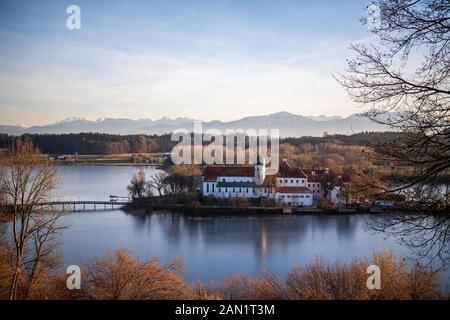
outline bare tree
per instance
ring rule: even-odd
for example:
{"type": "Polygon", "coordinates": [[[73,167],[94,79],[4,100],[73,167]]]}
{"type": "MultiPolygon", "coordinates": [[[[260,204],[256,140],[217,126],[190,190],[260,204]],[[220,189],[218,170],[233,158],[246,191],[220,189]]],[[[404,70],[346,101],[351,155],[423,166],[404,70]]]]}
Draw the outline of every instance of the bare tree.
{"type": "Polygon", "coordinates": [[[133,176],[127,188],[131,197],[135,199],[137,198],[141,198],[145,195],[146,187],[146,181],[145,172],[141,169],[137,174],[133,175],[133,176]]]}
{"type": "Polygon", "coordinates": [[[39,281],[41,274],[46,275],[47,271],[56,269],[60,263],[60,256],[58,253],[58,247],[60,243],[58,235],[60,230],[61,230],[67,227],[61,224],[59,220],[60,214],[56,213],[48,213],[37,218],[41,221],[36,224],[40,226],[33,234],[30,240],[30,251],[24,264],[26,277],[26,280],[23,286],[23,297],[25,298],[29,296],[34,286],[36,281],[39,281]]]}
{"type": "Polygon", "coordinates": [[[322,188],[323,192],[323,196],[325,199],[329,199],[331,191],[334,189],[338,182],[338,180],[337,176],[328,172],[326,172],[320,176],[320,184],[322,188]]]}
{"type": "Polygon", "coordinates": [[[185,193],[195,192],[199,187],[199,181],[200,171],[197,165],[173,165],[169,168],[168,168],[166,176],[164,180],[165,185],[168,192],[173,195],[181,195],[185,193]]]}
{"type": "Polygon", "coordinates": [[[424,205],[436,213],[433,217],[401,216],[394,218],[390,217],[376,223],[374,228],[397,236],[401,239],[414,239],[411,244],[425,254],[433,253],[443,258],[449,254],[450,218],[448,178],[450,174],[450,2],[443,0],[378,0],[373,4],[379,8],[380,15],[378,21],[363,19],[363,23],[370,27],[378,40],[370,45],[364,44],[351,45],[356,57],[350,60],[345,74],[335,78],[341,83],[353,100],[371,108],[363,114],[374,121],[386,125],[400,133],[387,140],[372,140],[371,145],[375,151],[371,156],[380,158],[390,163],[395,170],[401,167],[405,169],[400,178],[398,174],[387,184],[389,177],[385,177],[383,192],[402,194],[417,208],[418,204],[424,205]]]}
{"type": "Polygon", "coordinates": [[[24,289],[23,293],[27,294],[38,269],[44,267],[45,259],[51,252],[53,255],[53,248],[46,245],[53,241],[62,227],[58,223],[59,214],[47,214],[42,211],[41,203],[48,201],[52,190],[56,187],[57,183],[55,168],[47,158],[42,156],[29,140],[22,140],[18,139],[10,150],[7,156],[1,159],[0,183],[6,207],[12,216],[11,229],[11,278],[9,290],[9,299],[17,299],[19,289],[24,289]]]}
{"type": "Polygon", "coordinates": [[[166,173],[162,172],[161,172],[152,176],[147,183],[147,191],[148,191],[152,188],[157,190],[160,197],[161,196],[162,196],[166,187],[166,182],[165,182],[167,175],[166,173]]]}

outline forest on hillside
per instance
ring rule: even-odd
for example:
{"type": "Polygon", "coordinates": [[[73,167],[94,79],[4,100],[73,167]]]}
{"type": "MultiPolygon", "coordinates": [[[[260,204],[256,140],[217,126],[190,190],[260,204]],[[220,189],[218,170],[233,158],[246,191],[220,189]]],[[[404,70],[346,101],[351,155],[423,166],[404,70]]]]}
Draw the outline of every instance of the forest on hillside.
{"type": "MultiPolygon", "coordinates": [[[[18,139],[30,138],[43,154],[60,154],[69,155],[73,154],[88,155],[103,155],[125,153],[141,153],[164,152],[170,152],[177,142],[171,140],[170,134],[160,135],[116,135],[97,133],[79,133],[77,134],[47,134],[23,135],[18,139]]],[[[368,146],[371,140],[377,139],[394,138],[399,134],[388,132],[374,132],[372,133],[361,133],[350,135],[329,135],[322,137],[291,137],[280,139],[279,145],[288,144],[298,148],[304,147],[305,145],[316,146],[327,144],[346,146],[368,146]]],[[[0,149],[6,149],[10,148],[17,137],[0,133],[0,149]]]]}

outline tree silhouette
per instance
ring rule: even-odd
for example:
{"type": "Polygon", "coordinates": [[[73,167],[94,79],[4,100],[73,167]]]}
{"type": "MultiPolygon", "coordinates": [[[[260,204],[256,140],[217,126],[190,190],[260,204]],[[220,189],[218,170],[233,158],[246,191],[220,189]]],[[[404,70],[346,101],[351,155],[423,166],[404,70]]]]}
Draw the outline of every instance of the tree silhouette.
{"type": "Polygon", "coordinates": [[[438,214],[431,217],[425,215],[415,216],[401,215],[378,220],[371,226],[375,229],[398,236],[401,240],[410,239],[408,244],[420,250],[421,254],[448,259],[450,230],[449,215],[449,186],[448,181],[443,185],[439,183],[439,178],[450,173],[450,2],[441,0],[378,0],[373,3],[379,10],[379,20],[375,23],[369,19],[361,19],[378,40],[370,44],[356,44],[351,47],[357,57],[348,60],[348,68],[344,74],[336,77],[354,101],[370,108],[364,115],[374,121],[387,125],[401,134],[391,139],[374,139],[370,141],[375,152],[370,155],[390,162],[394,168],[403,167],[411,170],[400,180],[391,181],[383,188],[383,192],[403,194],[410,204],[425,206],[438,214]]]}

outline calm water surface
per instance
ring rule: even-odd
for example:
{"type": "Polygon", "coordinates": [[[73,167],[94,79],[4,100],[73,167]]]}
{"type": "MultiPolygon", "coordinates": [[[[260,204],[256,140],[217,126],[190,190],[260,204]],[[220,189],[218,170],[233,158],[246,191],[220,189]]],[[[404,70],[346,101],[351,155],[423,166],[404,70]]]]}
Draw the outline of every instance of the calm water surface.
{"type": "MultiPolygon", "coordinates": [[[[218,280],[233,273],[257,275],[266,270],[278,273],[287,271],[297,264],[306,264],[319,255],[327,262],[347,262],[353,258],[370,256],[373,250],[392,249],[398,254],[403,254],[413,262],[413,255],[408,249],[400,245],[393,239],[385,239],[382,234],[372,234],[362,229],[368,215],[321,216],[221,216],[196,218],[174,213],[157,213],[149,215],[137,215],[127,214],[120,210],[76,213],[70,214],[65,219],[71,224],[71,228],[63,232],[61,250],[67,264],[76,264],[86,257],[103,256],[108,249],[127,248],[142,259],[157,255],[164,262],[174,257],[180,257],[186,262],[187,270],[184,278],[189,281],[201,280],[205,281],[218,280]]],[[[76,200],[109,200],[109,195],[126,195],[126,187],[132,175],[139,171],[138,167],[88,166],[65,166],[58,169],[62,184],[55,197],[59,199],[76,200]]],[[[145,170],[147,177],[156,172],[152,167],[145,170]]]]}

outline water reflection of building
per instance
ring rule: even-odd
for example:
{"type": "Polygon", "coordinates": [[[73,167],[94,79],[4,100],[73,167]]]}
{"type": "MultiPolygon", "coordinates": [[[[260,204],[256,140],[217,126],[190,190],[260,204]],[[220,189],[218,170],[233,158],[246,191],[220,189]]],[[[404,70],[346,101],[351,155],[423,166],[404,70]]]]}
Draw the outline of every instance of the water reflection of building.
{"type": "Polygon", "coordinates": [[[261,252],[261,258],[264,260],[267,254],[267,235],[265,226],[264,225],[261,231],[261,242],[260,240],[261,246],[260,245],[261,252]]]}
{"type": "MultiPolygon", "coordinates": [[[[178,213],[158,213],[149,215],[136,215],[136,232],[152,232],[163,238],[164,245],[174,248],[181,247],[185,248],[194,247],[196,251],[200,248],[206,248],[219,256],[225,254],[231,250],[236,250],[240,252],[247,252],[252,247],[255,261],[261,266],[271,263],[271,259],[275,256],[279,257],[292,251],[292,246],[300,248],[304,246],[310,246],[311,241],[330,237],[345,241],[349,238],[353,238],[360,225],[357,221],[361,217],[353,216],[270,216],[244,216],[222,217],[213,216],[195,217],[178,213]]],[[[312,243],[313,248],[317,244],[312,243]]]]}

